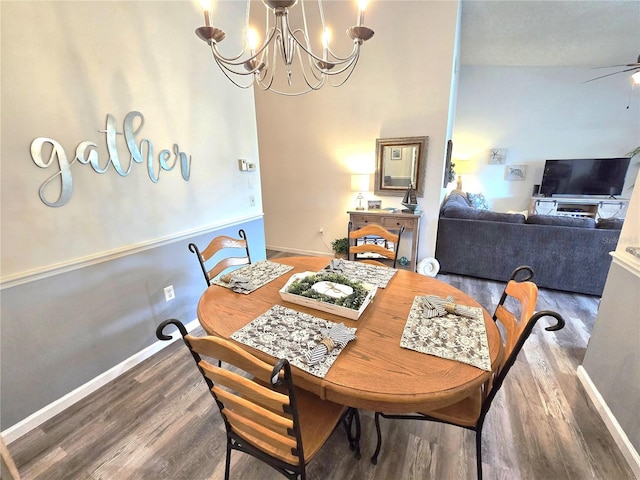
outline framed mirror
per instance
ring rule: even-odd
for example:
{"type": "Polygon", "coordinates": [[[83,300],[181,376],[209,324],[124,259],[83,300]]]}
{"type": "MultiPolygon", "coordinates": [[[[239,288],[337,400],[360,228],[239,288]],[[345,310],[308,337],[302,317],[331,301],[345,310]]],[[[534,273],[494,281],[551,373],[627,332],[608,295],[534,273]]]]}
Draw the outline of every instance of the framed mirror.
{"type": "Polygon", "coordinates": [[[428,136],[415,137],[376,139],[376,164],[374,194],[382,196],[403,196],[410,184],[414,186],[417,197],[422,197],[424,193],[424,186],[428,145],[428,136]]]}

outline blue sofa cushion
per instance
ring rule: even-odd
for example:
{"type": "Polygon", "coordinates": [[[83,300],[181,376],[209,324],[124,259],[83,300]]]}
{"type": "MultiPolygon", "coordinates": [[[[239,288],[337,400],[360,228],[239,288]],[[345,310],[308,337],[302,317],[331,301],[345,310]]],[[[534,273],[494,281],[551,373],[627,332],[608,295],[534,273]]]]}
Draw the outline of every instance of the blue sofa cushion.
{"type": "Polygon", "coordinates": [[[481,220],[499,222],[522,224],[525,223],[525,217],[521,214],[516,214],[502,213],[479,209],[471,208],[450,208],[445,212],[443,212],[446,218],[453,218],[475,220],[481,220]]]}
{"type": "Polygon", "coordinates": [[[616,218],[608,218],[604,219],[600,219],[597,223],[595,228],[604,229],[617,230],[621,230],[623,225],[624,219],[616,218]]]}
{"type": "Polygon", "coordinates": [[[595,228],[595,220],[591,218],[583,217],[555,216],[553,215],[530,215],[525,222],[529,224],[575,227],[588,228],[595,228]]]}

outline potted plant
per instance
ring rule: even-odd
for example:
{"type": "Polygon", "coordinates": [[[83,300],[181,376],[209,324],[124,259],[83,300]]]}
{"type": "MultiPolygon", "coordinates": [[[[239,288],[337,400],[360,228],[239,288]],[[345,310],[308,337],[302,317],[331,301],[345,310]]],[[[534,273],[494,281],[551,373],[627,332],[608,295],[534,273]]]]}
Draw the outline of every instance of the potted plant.
{"type": "Polygon", "coordinates": [[[333,251],[336,258],[340,258],[347,259],[348,257],[348,238],[344,237],[340,238],[331,241],[331,247],[333,251]]]}

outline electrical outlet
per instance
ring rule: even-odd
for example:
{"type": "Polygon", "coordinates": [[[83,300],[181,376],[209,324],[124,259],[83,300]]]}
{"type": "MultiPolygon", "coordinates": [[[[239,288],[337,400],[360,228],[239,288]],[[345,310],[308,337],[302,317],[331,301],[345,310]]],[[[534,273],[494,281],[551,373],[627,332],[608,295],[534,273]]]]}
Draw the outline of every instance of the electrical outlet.
{"type": "Polygon", "coordinates": [[[173,285],[168,286],[164,288],[164,293],[166,302],[168,302],[174,299],[175,299],[175,294],[173,285]]]}
{"type": "Polygon", "coordinates": [[[255,202],[255,197],[254,195],[250,195],[249,198],[249,202],[250,206],[254,206],[256,205],[255,202]]]}

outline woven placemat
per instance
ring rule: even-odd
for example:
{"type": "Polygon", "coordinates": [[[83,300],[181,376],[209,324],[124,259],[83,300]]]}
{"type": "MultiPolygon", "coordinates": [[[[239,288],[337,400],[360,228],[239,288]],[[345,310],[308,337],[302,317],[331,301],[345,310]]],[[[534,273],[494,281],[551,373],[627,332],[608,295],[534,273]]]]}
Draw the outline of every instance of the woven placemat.
{"type": "Polygon", "coordinates": [[[474,314],[470,317],[449,313],[439,316],[429,317],[428,306],[425,297],[415,296],[401,339],[400,346],[412,350],[471,365],[486,371],[491,371],[491,362],[483,313],[482,309],[477,307],[466,307],[467,311],[474,314]]]}
{"type": "Polygon", "coordinates": [[[295,267],[265,260],[263,260],[250,264],[237,269],[212,281],[213,284],[232,289],[236,292],[246,294],[250,293],[292,270],[295,267]],[[223,281],[222,278],[229,278],[233,279],[233,277],[242,278],[243,282],[235,284],[233,281],[229,282],[223,281]]]}
{"type": "Polygon", "coordinates": [[[341,259],[333,259],[329,265],[324,269],[342,274],[349,279],[355,281],[359,281],[380,287],[385,288],[389,282],[396,273],[397,269],[358,262],[341,259]]]}
{"type": "MultiPolygon", "coordinates": [[[[324,378],[331,366],[335,361],[343,348],[339,347],[334,348],[320,361],[313,365],[308,365],[305,354],[312,351],[321,341],[325,334],[335,323],[279,305],[276,305],[239,330],[232,334],[231,338],[245,345],[255,348],[276,358],[285,358],[293,365],[317,377],[324,378]]],[[[356,328],[345,327],[355,335],[356,328]]]]}

